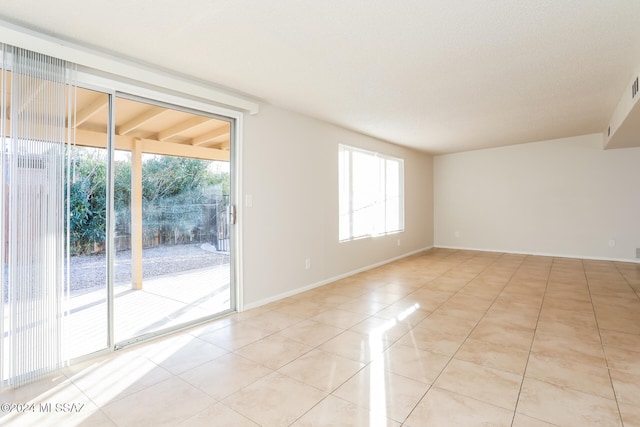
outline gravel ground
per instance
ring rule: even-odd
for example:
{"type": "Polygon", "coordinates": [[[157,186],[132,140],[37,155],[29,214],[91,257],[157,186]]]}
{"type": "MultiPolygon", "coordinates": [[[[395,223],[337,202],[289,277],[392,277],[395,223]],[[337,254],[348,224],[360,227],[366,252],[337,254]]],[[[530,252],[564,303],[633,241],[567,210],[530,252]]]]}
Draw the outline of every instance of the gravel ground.
{"type": "MultiPolygon", "coordinates": [[[[147,279],[163,275],[229,263],[230,259],[229,253],[217,252],[208,244],[187,244],[189,245],[160,246],[143,250],[143,278],[147,279]]],[[[87,291],[97,287],[104,287],[106,283],[106,265],[105,254],[99,255],[72,257],[70,261],[71,273],[71,289],[72,293],[87,291]]],[[[118,251],[115,258],[114,281],[116,285],[131,282],[131,251],[118,251]]]]}

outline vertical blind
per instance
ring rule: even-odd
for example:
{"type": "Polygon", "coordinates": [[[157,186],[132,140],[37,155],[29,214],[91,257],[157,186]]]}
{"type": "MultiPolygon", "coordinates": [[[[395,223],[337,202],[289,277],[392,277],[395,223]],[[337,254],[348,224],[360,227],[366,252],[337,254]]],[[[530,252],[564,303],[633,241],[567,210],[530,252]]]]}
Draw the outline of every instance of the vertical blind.
{"type": "Polygon", "coordinates": [[[1,113],[2,179],[3,190],[1,196],[2,225],[0,231],[3,237],[0,252],[4,265],[2,272],[2,298],[0,324],[3,335],[0,345],[2,360],[0,371],[3,386],[18,387],[61,367],[64,362],[63,333],[64,308],[68,290],[64,264],[67,252],[65,186],[68,181],[65,177],[68,159],[67,141],[72,141],[71,128],[66,117],[73,117],[73,86],[69,82],[73,70],[71,65],[64,61],[22,49],[0,44],[2,53],[0,109],[1,113]]]}

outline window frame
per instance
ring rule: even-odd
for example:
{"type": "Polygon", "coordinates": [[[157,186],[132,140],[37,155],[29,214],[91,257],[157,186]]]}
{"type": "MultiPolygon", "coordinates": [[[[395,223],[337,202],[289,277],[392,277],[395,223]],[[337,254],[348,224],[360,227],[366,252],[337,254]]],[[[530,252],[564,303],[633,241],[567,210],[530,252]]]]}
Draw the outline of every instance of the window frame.
{"type": "Polygon", "coordinates": [[[360,239],[376,237],[403,232],[405,228],[404,217],[404,159],[377,152],[343,144],[338,144],[338,238],[339,242],[346,242],[360,239]],[[390,166],[397,165],[397,176],[388,177],[390,166]],[[362,170],[368,168],[367,177],[363,177],[362,170]],[[368,181],[372,185],[363,184],[363,180],[368,181]],[[354,165],[354,156],[359,164],[354,165]],[[396,215],[391,220],[389,215],[396,215]]]}

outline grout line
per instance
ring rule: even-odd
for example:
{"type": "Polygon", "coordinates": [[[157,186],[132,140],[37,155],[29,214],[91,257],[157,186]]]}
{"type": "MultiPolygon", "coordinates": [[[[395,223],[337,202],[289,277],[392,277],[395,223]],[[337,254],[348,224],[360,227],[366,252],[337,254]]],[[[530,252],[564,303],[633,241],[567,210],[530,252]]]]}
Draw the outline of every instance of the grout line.
{"type": "MultiPolygon", "coordinates": [[[[453,355],[449,356],[449,360],[443,367],[438,375],[434,379],[429,387],[417,402],[416,404],[403,421],[404,424],[424,398],[428,392],[432,389],[439,378],[449,365],[459,350],[464,344],[477,326],[495,302],[499,295],[513,278],[514,273],[503,287],[501,291],[497,294],[492,303],[485,311],[483,315],[476,323],[476,324],[466,336],[465,338],[453,355]]],[[[487,265],[480,271],[461,288],[453,294],[436,308],[427,318],[450,300],[461,291],[472,281],[488,268],[497,262],[504,254],[495,258],[491,263],[487,265]]],[[[472,259],[477,256],[477,254],[471,257],[466,260],[459,263],[455,266],[458,266],[472,259]]],[[[439,277],[456,267],[453,267],[443,273],[439,277]]],[[[475,398],[464,395],[467,397],[476,400],[475,398]]],[[[434,353],[439,354],[441,353],[431,352],[434,353]]],[[[487,402],[481,402],[487,404],[487,402]]],[[[497,405],[491,405],[497,407],[497,405]]]]}
{"type": "Polygon", "coordinates": [[[515,407],[514,406],[513,416],[511,424],[513,426],[517,412],[518,404],[519,404],[523,386],[532,350],[536,337],[537,329],[547,292],[548,287],[555,258],[553,258],[548,270],[547,279],[545,284],[545,288],[539,310],[538,315],[534,329],[534,334],[530,346],[524,371],[523,371],[521,384],[519,389],[515,407]]]}
{"type": "MultiPolygon", "coordinates": [[[[609,366],[609,362],[602,338],[602,336],[595,308],[591,291],[591,286],[589,286],[589,278],[586,272],[584,264],[584,260],[582,260],[583,270],[585,278],[587,282],[587,287],[596,325],[598,332],[601,347],[603,355],[605,359],[606,367],[612,390],[618,413],[620,419],[621,425],[624,425],[624,422],[620,408],[620,406],[611,374],[611,370],[609,366]]],[[[628,286],[629,284],[625,277],[621,274],[628,286]]],[[[616,265],[616,269],[620,275],[620,273],[616,265]]]]}

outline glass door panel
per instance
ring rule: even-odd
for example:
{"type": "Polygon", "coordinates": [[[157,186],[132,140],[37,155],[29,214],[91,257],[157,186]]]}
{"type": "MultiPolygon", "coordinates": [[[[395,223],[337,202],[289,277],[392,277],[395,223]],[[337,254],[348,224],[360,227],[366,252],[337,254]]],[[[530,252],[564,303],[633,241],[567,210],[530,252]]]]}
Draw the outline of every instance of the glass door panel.
{"type": "Polygon", "coordinates": [[[119,97],[116,102],[116,148],[124,150],[115,155],[115,260],[114,307],[115,339],[117,343],[126,343],[233,309],[231,286],[231,259],[228,214],[230,179],[229,166],[230,122],[119,97]]]}
{"type": "Polygon", "coordinates": [[[106,251],[107,221],[107,132],[109,95],[86,89],[76,88],[75,146],[70,146],[71,156],[68,166],[69,171],[65,194],[70,205],[69,227],[69,255],[67,260],[69,289],[69,309],[66,313],[68,329],[67,349],[70,359],[108,348],[107,265],[106,251]]]}

